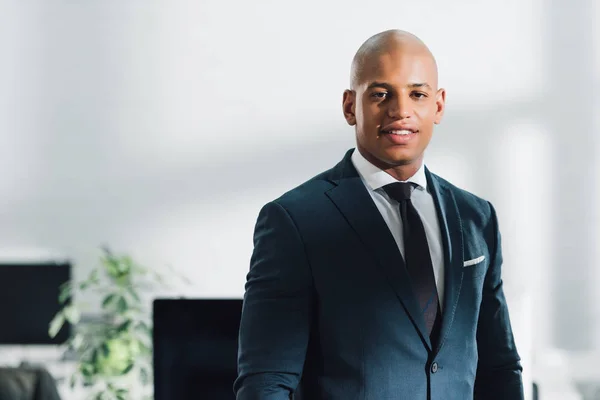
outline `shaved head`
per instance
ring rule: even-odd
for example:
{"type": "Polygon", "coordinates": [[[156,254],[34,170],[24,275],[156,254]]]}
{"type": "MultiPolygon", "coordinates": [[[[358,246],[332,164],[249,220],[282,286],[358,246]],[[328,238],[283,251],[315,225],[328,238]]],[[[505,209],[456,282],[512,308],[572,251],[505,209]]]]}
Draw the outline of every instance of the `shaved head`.
{"type": "Polygon", "coordinates": [[[362,83],[365,72],[370,72],[377,67],[378,60],[383,54],[393,53],[397,54],[406,53],[416,54],[420,53],[425,55],[431,60],[435,74],[435,84],[437,87],[437,65],[435,59],[430,51],[423,41],[416,36],[408,32],[400,30],[388,30],[377,34],[371,37],[364,42],[358,50],[352,61],[350,87],[353,90],[362,83]]]}

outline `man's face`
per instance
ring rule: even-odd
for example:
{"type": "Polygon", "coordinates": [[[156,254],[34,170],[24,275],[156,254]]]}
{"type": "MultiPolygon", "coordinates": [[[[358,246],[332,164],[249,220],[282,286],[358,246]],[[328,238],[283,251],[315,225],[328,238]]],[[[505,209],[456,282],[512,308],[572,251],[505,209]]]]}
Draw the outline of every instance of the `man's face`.
{"type": "Polygon", "coordinates": [[[364,66],[359,82],[355,87],[355,91],[345,91],[344,96],[344,114],[349,124],[356,126],[357,147],[365,157],[374,164],[384,170],[393,167],[404,165],[413,165],[416,169],[421,165],[424,152],[430,141],[434,125],[440,122],[443,114],[445,98],[444,89],[437,90],[437,71],[434,62],[429,53],[415,49],[396,48],[372,57],[364,66]]]}

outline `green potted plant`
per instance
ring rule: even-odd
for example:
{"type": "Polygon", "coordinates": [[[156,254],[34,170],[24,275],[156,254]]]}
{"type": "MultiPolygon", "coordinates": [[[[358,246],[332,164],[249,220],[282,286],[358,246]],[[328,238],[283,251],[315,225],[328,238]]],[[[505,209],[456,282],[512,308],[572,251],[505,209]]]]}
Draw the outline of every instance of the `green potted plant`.
{"type": "Polygon", "coordinates": [[[90,399],[97,400],[107,400],[152,399],[152,332],[150,307],[142,299],[145,290],[166,286],[165,280],[159,273],[138,264],[127,255],[117,255],[103,247],[99,265],[92,270],[88,278],[81,282],[66,282],[62,285],[59,300],[64,306],[51,321],[49,327],[49,335],[54,337],[67,320],[75,328],[67,344],[67,351],[75,355],[76,368],[70,379],[71,388],[80,385],[85,387],[90,399]],[[93,322],[80,323],[84,304],[73,301],[73,296],[76,289],[81,294],[85,292],[96,292],[101,302],[99,319],[93,322]]]}

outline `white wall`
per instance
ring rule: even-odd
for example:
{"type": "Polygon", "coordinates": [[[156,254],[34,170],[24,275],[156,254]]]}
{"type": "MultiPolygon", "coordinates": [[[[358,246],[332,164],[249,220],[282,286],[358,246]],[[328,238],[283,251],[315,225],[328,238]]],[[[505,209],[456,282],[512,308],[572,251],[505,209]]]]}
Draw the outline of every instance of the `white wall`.
{"type": "Polygon", "coordinates": [[[0,243],[4,248],[41,247],[60,251],[74,259],[78,278],[94,264],[98,246],[105,243],[152,265],[172,264],[194,282],[180,294],[215,297],[241,297],[251,249],[253,224],[261,205],[337,162],[353,143],[353,133],[341,116],[341,93],[347,87],[349,63],[358,46],[370,35],[389,28],[409,29],[428,43],[439,61],[440,84],[448,90],[447,112],[427,155],[430,167],[452,181],[493,201],[499,212],[504,240],[506,289],[511,303],[526,293],[532,300],[533,332],[523,328],[523,348],[531,335],[539,346],[589,350],[594,337],[600,337],[600,300],[591,293],[600,282],[596,269],[600,216],[595,206],[600,198],[597,132],[599,121],[593,117],[599,98],[598,7],[592,0],[427,1],[423,2],[306,1],[293,3],[277,1],[37,1],[0,3],[0,170],[0,243]],[[574,331],[559,330],[565,317],[574,331]],[[576,306],[581,313],[564,314],[576,306]],[[574,267],[574,278],[564,273],[574,267]],[[565,281],[567,293],[558,291],[565,281]],[[566,185],[566,195],[556,185],[566,185]]]}
{"type": "Polygon", "coordinates": [[[158,263],[169,262],[184,270],[197,282],[197,295],[240,295],[251,246],[251,230],[260,205],[334,163],[353,145],[353,134],[341,115],[341,93],[347,86],[350,58],[363,40],[375,32],[395,26],[411,30],[427,41],[439,59],[441,82],[448,90],[448,123],[440,127],[429,162],[454,180],[486,195],[485,177],[474,177],[469,158],[483,151],[481,136],[491,129],[479,117],[516,102],[532,101],[544,84],[542,50],[538,18],[541,5],[514,0],[490,5],[433,3],[423,4],[383,3],[375,10],[361,2],[325,6],[317,1],[294,5],[271,2],[69,2],[5,3],[2,48],[8,48],[2,73],[3,103],[1,156],[4,172],[1,185],[4,214],[0,238],[6,246],[38,246],[58,248],[74,256],[81,270],[88,268],[97,246],[104,242],[158,263]],[[505,19],[514,20],[509,30],[505,19]]]}

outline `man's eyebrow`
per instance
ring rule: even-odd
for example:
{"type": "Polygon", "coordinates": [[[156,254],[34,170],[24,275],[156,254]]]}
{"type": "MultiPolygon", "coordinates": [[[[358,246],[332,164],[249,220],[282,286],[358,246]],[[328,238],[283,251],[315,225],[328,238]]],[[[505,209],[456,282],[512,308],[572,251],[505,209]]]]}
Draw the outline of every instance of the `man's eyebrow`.
{"type": "Polygon", "coordinates": [[[368,85],[367,90],[369,90],[375,88],[381,88],[390,90],[392,89],[392,85],[388,84],[389,83],[374,81],[368,85]]]}
{"type": "MultiPolygon", "coordinates": [[[[381,88],[389,90],[392,90],[393,87],[390,84],[383,82],[374,81],[368,85],[367,90],[369,90],[375,88],[381,88]]],[[[406,86],[407,87],[412,89],[417,88],[425,88],[431,90],[433,90],[429,84],[425,82],[417,82],[415,83],[411,83],[406,86]]]]}
{"type": "Polygon", "coordinates": [[[410,88],[426,88],[430,90],[432,90],[431,86],[427,83],[423,82],[424,83],[414,83],[407,85],[410,88]]]}

